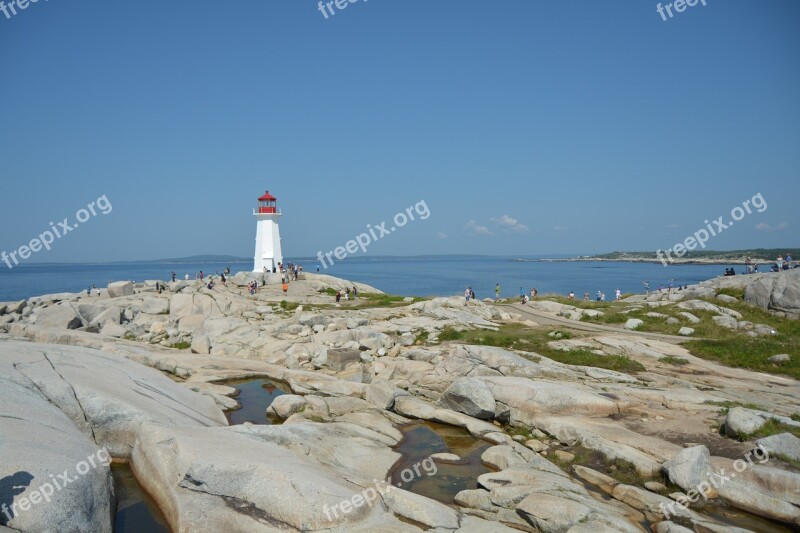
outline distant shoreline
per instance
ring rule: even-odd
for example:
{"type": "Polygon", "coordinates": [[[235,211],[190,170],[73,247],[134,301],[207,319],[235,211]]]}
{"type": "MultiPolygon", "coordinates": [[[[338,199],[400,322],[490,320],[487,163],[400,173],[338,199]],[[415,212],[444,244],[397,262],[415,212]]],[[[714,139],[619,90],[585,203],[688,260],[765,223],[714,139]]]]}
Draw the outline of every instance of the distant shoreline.
{"type": "MultiPolygon", "coordinates": [[[[554,258],[532,259],[515,259],[514,262],[602,262],[651,263],[661,264],[663,262],[657,258],[631,257],[610,258],[594,257],[579,257],[577,258],[554,258]]],[[[664,266],[674,265],[743,265],[747,264],[745,259],[741,258],[737,259],[711,258],[674,258],[670,261],[664,266]]],[[[751,259],[751,264],[766,265],[771,265],[774,261],[759,259],[751,259]]]]}

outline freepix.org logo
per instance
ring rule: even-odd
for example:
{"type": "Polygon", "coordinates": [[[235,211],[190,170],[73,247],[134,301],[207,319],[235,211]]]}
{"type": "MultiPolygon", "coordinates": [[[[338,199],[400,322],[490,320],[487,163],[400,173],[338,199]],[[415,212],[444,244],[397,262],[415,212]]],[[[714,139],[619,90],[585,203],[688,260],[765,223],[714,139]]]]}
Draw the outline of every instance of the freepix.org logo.
{"type": "Polygon", "coordinates": [[[0,0],[0,11],[5,15],[6,19],[10,19],[15,16],[20,12],[25,10],[32,4],[38,3],[40,0],[12,0],[6,4],[5,0],[0,0]]]}
{"type": "Polygon", "coordinates": [[[113,207],[105,194],[93,201],[84,208],[79,209],[75,215],[76,222],[71,224],[68,216],[58,223],[49,222],[50,227],[28,243],[8,253],[4,250],[0,254],[0,258],[10,269],[20,264],[20,260],[28,260],[32,254],[40,251],[44,248],[49,251],[56,239],[59,239],[78,228],[81,223],[85,223],[98,214],[106,215],[112,211],[113,207]]]}

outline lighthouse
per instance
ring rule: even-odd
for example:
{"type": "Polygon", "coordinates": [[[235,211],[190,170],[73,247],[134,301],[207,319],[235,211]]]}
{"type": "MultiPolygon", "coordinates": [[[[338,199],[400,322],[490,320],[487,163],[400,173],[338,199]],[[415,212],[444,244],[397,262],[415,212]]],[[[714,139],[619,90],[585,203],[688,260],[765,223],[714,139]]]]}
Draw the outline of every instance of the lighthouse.
{"type": "Polygon", "coordinates": [[[257,221],[257,226],[254,263],[254,272],[275,272],[283,262],[278,221],[281,213],[277,206],[277,199],[266,191],[264,195],[258,198],[258,206],[253,213],[257,221]]]}

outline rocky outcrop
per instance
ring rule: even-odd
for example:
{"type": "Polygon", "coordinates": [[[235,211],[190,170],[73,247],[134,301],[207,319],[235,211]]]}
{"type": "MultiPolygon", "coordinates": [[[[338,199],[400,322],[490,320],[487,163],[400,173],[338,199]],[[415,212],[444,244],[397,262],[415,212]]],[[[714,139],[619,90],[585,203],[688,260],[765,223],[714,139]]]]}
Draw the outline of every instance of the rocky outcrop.
{"type": "Polygon", "coordinates": [[[444,391],[440,401],[440,405],[479,419],[490,419],[494,417],[496,406],[495,400],[490,389],[486,384],[479,380],[474,378],[463,378],[457,380],[444,391]]]}
{"type": "Polygon", "coordinates": [[[789,270],[764,276],[746,287],[744,300],[766,310],[777,311],[796,316],[800,315],[800,269],[789,270]]]}

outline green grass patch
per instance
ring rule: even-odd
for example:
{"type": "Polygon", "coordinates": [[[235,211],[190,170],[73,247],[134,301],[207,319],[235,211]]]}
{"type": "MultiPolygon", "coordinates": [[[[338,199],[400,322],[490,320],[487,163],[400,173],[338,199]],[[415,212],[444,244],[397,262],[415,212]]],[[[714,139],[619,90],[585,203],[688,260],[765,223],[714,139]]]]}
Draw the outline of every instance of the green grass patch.
{"type": "Polygon", "coordinates": [[[610,355],[600,355],[584,350],[560,351],[554,350],[549,353],[544,355],[549,358],[562,363],[571,365],[597,367],[624,373],[634,373],[645,370],[645,367],[640,363],[626,356],[610,355]]]}
{"type": "Polygon", "coordinates": [[[356,304],[348,308],[355,309],[361,309],[381,307],[398,307],[425,300],[415,296],[411,302],[404,302],[405,296],[385,294],[369,293],[359,293],[353,302],[356,304]]]}
{"type": "MultiPolygon", "coordinates": [[[[688,326],[694,329],[693,339],[683,344],[692,354],[702,358],[717,361],[728,366],[768,373],[786,375],[800,380],[800,321],[777,316],[745,303],[728,303],[713,299],[704,299],[712,304],[734,310],[742,314],[742,320],[770,326],[777,334],[758,337],[752,337],[746,334],[746,330],[732,330],[719,326],[711,319],[718,315],[712,312],[693,310],[688,311],[702,320],[699,324],[692,324],[678,314],[684,310],[673,304],[659,307],[658,312],[677,318],[680,324],[668,324],[665,319],[654,319],[646,316],[647,310],[635,310],[628,313],[627,317],[643,319],[644,323],[637,331],[661,333],[676,335],[681,326],[688,326]],[[790,361],[781,365],[775,365],[767,361],[769,357],[783,353],[790,354],[790,361]]],[[[739,298],[743,291],[736,289],[726,289],[718,291],[739,298]]]]}
{"type": "Polygon", "coordinates": [[[788,464],[794,468],[800,470],[800,462],[794,459],[783,454],[773,454],[772,457],[773,458],[780,460],[788,464]]]}
{"type": "MultiPolygon", "coordinates": [[[[625,356],[599,355],[583,349],[564,351],[551,348],[547,343],[559,338],[550,337],[547,331],[541,330],[534,330],[519,324],[508,324],[500,327],[499,331],[471,330],[460,332],[450,328],[445,328],[438,337],[443,341],[459,341],[469,344],[500,347],[506,349],[517,350],[530,354],[527,358],[538,363],[537,354],[543,355],[556,361],[566,364],[602,368],[627,373],[633,373],[646,370],[643,365],[625,356]]],[[[560,339],[569,338],[566,334],[560,339]]]]}
{"type": "Polygon", "coordinates": [[[280,303],[280,308],[287,312],[295,310],[301,304],[294,302],[289,302],[283,299],[280,303]]]}
{"type": "Polygon", "coordinates": [[[415,340],[415,344],[424,344],[427,342],[429,335],[429,331],[425,330],[423,330],[416,335],[415,340]]]}
{"type": "Polygon", "coordinates": [[[191,347],[191,343],[184,341],[176,343],[175,343],[169,346],[171,348],[179,350],[187,349],[191,347]]]}
{"type": "Polygon", "coordinates": [[[585,315],[581,316],[580,320],[586,322],[609,324],[618,324],[625,323],[630,317],[629,315],[616,312],[604,312],[604,314],[600,316],[594,316],[594,317],[585,315]]]}
{"type": "Polygon", "coordinates": [[[786,425],[774,419],[770,419],[760,428],[751,434],[747,435],[739,435],[740,440],[745,440],[758,439],[782,433],[789,433],[797,437],[800,437],[800,428],[786,425]]]}
{"type": "Polygon", "coordinates": [[[717,294],[720,294],[730,296],[737,298],[740,302],[743,301],[744,297],[745,290],[742,288],[721,288],[716,291],[717,294]]]}
{"type": "Polygon", "coordinates": [[[452,341],[459,340],[463,338],[463,333],[453,328],[448,326],[443,329],[438,336],[440,341],[452,341]]]}
{"type": "Polygon", "coordinates": [[[660,362],[677,366],[681,366],[689,364],[688,360],[683,358],[671,356],[666,356],[659,359],[660,362]]]}

